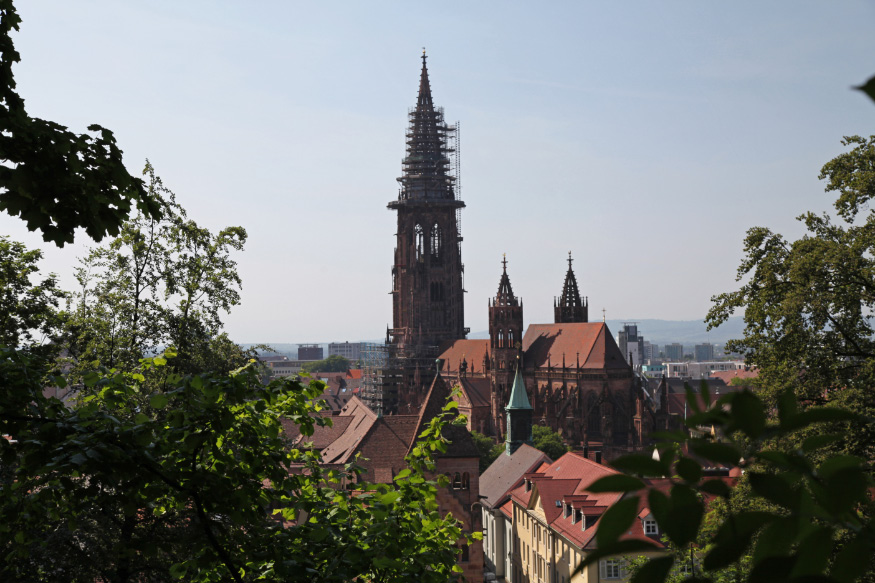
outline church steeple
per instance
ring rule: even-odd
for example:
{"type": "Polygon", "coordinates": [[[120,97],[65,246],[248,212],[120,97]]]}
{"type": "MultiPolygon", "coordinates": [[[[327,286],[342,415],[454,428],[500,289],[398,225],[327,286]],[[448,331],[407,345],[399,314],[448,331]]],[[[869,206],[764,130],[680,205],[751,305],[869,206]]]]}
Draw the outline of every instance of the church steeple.
{"type": "Polygon", "coordinates": [[[400,200],[410,199],[455,200],[455,178],[450,171],[450,161],[447,155],[455,151],[449,144],[449,139],[454,133],[456,128],[445,123],[442,108],[436,108],[433,103],[428,73],[425,51],[423,49],[422,66],[417,104],[409,113],[410,125],[407,135],[407,154],[403,161],[403,175],[397,179],[401,185],[400,200]]]}
{"type": "Polygon", "coordinates": [[[528,398],[520,370],[522,362],[518,362],[515,376],[508,404],[506,408],[507,420],[506,455],[512,455],[523,443],[532,444],[532,427],[533,409],[528,398]]]}
{"type": "Polygon", "coordinates": [[[514,296],[507,272],[507,262],[506,257],[503,257],[502,264],[503,270],[494,304],[496,306],[517,306],[518,304],[517,298],[514,296]]]}
{"type": "Polygon", "coordinates": [[[571,253],[569,250],[568,259],[568,268],[561,296],[558,298],[554,298],[554,319],[555,323],[565,323],[588,322],[588,304],[586,299],[582,299],[579,290],[575,275],[572,268],[572,260],[571,253]]]}
{"type": "Polygon", "coordinates": [[[489,326],[490,346],[489,353],[492,360],[490,374],[493,390],[491,402],[492,424],[496,435],[505,430],[505,419],[502,413],[513,378],[513,367],[519,356],[523,337],[523,302],[514,295],[507,271],[507,259],[502,257],[502,272],[496,296],[489,303],[489,326]]]}
{"type": "Polygon", "coordinates": [[[415,106],[408,111],[409,126],[406,136],[406,152],[402,162],[402,175],[398,180],[400,187],[397,198],[388,204],[388,208],[397,212],[397,224],[394,260],[392,268],[393,324],[389,332],[395,356],[404,361],[399,366],[405,370],[398,394],[423,395],[425,388],[413,376],[415,361],[434,354],[446,342],[464,338],[468,331],[464,326],[463,273],[459,212],[465,205],[457,196],[449,156],[453,151],[450,144],[455,127],[445,124],[442,108],[435,107],[433,102],[426,56],[423,51],[418,95],[415,106]]]}

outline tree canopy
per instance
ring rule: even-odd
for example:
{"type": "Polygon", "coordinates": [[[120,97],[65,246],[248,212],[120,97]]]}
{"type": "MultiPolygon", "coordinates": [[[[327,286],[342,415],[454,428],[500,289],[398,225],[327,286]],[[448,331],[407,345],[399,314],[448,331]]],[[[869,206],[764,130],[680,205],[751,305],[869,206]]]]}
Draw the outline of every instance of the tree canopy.
{"type": "Polygon", "coordinates": [[[146,192],[141,181],[131,176],[123,165],[122,154],[111,131],[96,124],[88,126],[89,134],[76,134],[60,124],[29,116],[25,109],[24,101],[17,93],[12,68],[20,59],[10,34],[18,30],[21,20],[11,0],[0,0],[0,209],[25,221],[30,230],[41,230],[44,239],[60,246],[73,241],[76,228],[84,228],[88,236],[97,241],[108,235],[116,235],[134,207],[153,217],[160,217],[161,205],[146,192]]]}

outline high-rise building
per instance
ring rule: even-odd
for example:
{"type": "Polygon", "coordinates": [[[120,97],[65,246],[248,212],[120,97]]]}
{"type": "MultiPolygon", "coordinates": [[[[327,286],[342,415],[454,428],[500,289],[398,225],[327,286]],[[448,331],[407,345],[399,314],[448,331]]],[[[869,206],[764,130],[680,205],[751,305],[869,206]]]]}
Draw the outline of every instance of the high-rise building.
{"type": "Polygon", "coordinates": [[[707,343],[698,344],[694,346],[694,360],[698,362],[714,361],[714,345],[707,343]]]}
{"type": "Polygon", "coordinates": [[[329,357],[336,355],[341,356],[353,362],[361,360],[361,352],[362,342],[336,342],[329,344],[329,357]]]}
{"type": "Polygon", "coordinates": [[[618,345],[622,353],[631,366],[636,366],[642,364],[644,356],[644,342],[643,337],[638,335],[637,323],[624,323],[623,327],[618,333],[618,345]]]}
{"type": "Polygon", "coordinates": [[[324,357],[324,351],[322,346],[318,344],[301,344],[298,348],[298,360],[310,361],[311,360],[322,360],[324,357]]]}
{"type": "Polygon", "coordinates": [[[677,343],[665,344],[665,357],[667,361],[672,362],[681,362],[684,358],[684,348],[683,344],[677,343]]]}

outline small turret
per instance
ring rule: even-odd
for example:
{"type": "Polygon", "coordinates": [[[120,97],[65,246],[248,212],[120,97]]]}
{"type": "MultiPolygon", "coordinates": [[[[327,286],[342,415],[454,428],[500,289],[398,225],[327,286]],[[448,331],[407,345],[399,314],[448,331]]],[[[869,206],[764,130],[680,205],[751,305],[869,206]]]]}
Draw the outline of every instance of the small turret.
{"type": "Polygon", "coordinates": [[[506,455],[512,455],[523,443],[532,444],[532,429],[533,409],[529,401],[521,372],[521,362],[518,362],[515,376],[508,404],[506,408],[507,420],[506,455]]]}
{"type": "Polygon", "coordinates": [[[571,253],[569,250],[568,263],[568,269],[565,279],[561,296],[558,298],[554,298],[554,319],[555,323],[567,323],[588,322],[588,301],[581,298],[575,275],[572,268],[572,260],[571,253]]]}

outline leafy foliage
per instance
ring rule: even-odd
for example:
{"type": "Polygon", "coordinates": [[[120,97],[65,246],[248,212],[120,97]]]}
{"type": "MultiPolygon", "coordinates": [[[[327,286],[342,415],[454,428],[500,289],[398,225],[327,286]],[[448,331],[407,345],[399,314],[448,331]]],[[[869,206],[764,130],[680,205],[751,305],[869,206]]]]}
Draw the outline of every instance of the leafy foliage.
{"type": "Polygon", "coordinates": [[[471,435],[479,454],[479,470],[481,474],[505,451],[505,445],[501,443],[496,443],[493,438],[482,434],[476,431],[471,431],[471,435]]]}
{"type": "Polygon", "coordinates": [[[158,218],[161,210],[159,202],[147,194],[141,181],[131,176],[122,164],[122,154],[111,131],[96,124],[88,127],[90,134],[76,134],[59,124],[29,116],[25,110],[24,101],[15,91],[16,85],[12,71],[13,64],[21,59],[11,39],[11,31],[19,29],[20,19],[11,0],[0,0],[0,161],[0,210],[25,220],[30,230],[40,229],[44,239],[60,246],[73,241],[75,228],[83,227],[90,238],[99,241],[107,234],[116,235],[134,206],[147,215],[158,218]]]}
{"type": "MultiPolygon", "coordinates": [[[[811,454],[840,438],[840,433],[818,433],[805,440],[799,449],[782,447],[787,440],[808,429],[830,427],[837,429],[844,423],[861,420],[859,415],[836,407],[812,407],[801,411],[792,392],[780,395],[776,421],[767,421],[766,404],[749,390],[723,395],[705,410],[697,406],[684,423],[695,436],[689,439],[683,434],[665,434],[657,446],[660,460],[638,455],[621,456],[613,465],[635,475],[670,479],[671,487],[668,495],[657,489],[637,489],[632,482],[624,488],[596,481],[590,489],[630,492],[622,501],[606,512],[597,531],[598,550],[587,556],[580,568],[606,556],[659,550],[651,541],[621,539],[637,516],[635,512],[643,495],[659,527],[676,549],[688,550],[691,545],[698,545],[704,557],[696,581],[720,580],[726,569],[738,566],[739,561],[749,561],[750,569],[744,575],[747,581],[795,581],[810,580],[850,582],[863,575],[869,565],[860,557],[871,557],[875,549],[875,524],[871,519],[872,502],[868,493],[874,485],[866,460],[855,456],[836,456],[816,463],[811,454]],[[730,502],[730,489],[720,478],[703,478],[705,466],[724,466],[735,462],[745,470],[752,498],[768,503],[758,510],[728,508],[711,535],[702,539],[702,526],[708,499],[716,496],[730,502]],[[717,436],[697,429],[701,427],[715,428],[717,436]],[[684,444],[696,457],[685,454],[684,444]]],[[[659,561],[659,565],[639,568],[633,581],[664,581],[670,576],[675,554],[670,562],[663,558],[649,560],[647,564],[659,561]]],[[[688,402],[698,403],[692,391],[688,390],[688,402]]],[[[705,402],[710,403],[707,387],[703,387],[705,402]]],[[[733,574],[741,581],[740,569],[733,574]]]]}
{"type": "Polygon", "coordinates": [[[176,346],[180,352],[173,365],[179,372],[228,371],[243,365],[250,356],[221,336],[221,315],[239,302],[240,279],[231,253],[242,249],[247,237],[243,227],[228,227],[215,234],[191,221],[177,202],[173,193],[165,187],[148,162],[144,172],[148,179],[150,197],[161,202],[166,211],[159,220],[139,212],[122,226],[119,236],[103,246],[92,249],[76,273],[80,285],[68,324],[69,334],[67,348],[81,369],[89,370],[94,360],[107,367],[131,369],[142,358],[156,353],[166,346],[176,346]]]}
{"type": "Polygon", "coordinates": [[[560,435],[547,426],[538,425],[534,425],[532,429],[533,447],[548,455],[551,459],[556,460],[571,449],[565,444],[560,435]]]}
{"type": "Polygon", "coordinates": [[[287,378],[262,385],[252,365],[228,375],[167,375],[166,362],[173,354],[143,360],[135,372],[105,370],[87,377],[85,390],[72,411],[55,399],[44,397],[37,363],[19,353],[0,350],[0,384],[13,389],[0,393],[0,433],[16,436],[14,441],[0,440],[0,461],[12,473],[0,487],[0,577],[4,580],[37,579],[45,581],[153,581],[179,578],[187,580],[378,581],[402,580],[447,581],[456,573],[456,543],[464,538],[456,519],[438,515],[435,482],[428,477],[434,469],[433,453],[447,449],[441,430],[454,414],[451,405],[422,432],[419,443],[393,485],[358,483],[358,467],[323,469],[316,451],[289,447],[282,434],[281,417],[294,421],[305,436],[329,420],[318,415],[314,400],[324,388],[318,381],[305,385],[287,378]],[[343,488],[356,483],[356,492],[343,488]]]}
{"type": "Polygon", "coordinates": [[[58,311],[59,303],[66,295],[58,286],[56,276],[52,273],[37,283],[31,279],[39,273],[38,262],[43,254],[38,250],[27,250],[23,244],[11,241],[6,237],[0,237],[0,345],[21,346],[34,344],[38,340],[33,336],[40,333],[44,339],[52,339],[58,334],[61,321],[58,311]]]}

